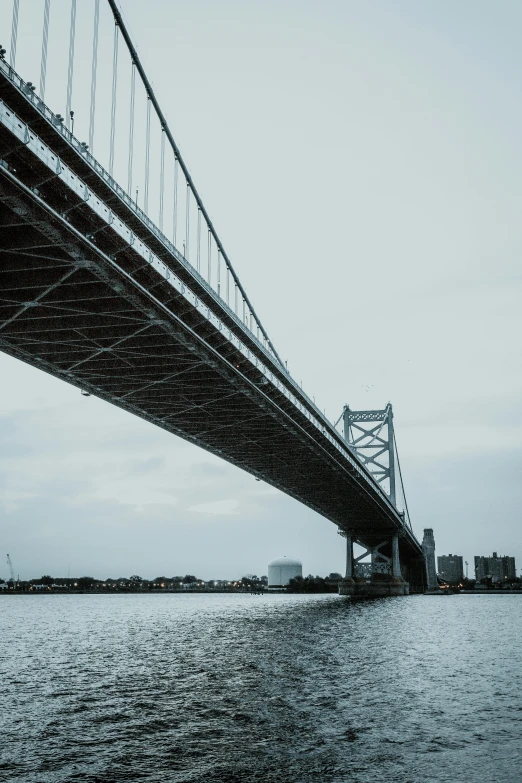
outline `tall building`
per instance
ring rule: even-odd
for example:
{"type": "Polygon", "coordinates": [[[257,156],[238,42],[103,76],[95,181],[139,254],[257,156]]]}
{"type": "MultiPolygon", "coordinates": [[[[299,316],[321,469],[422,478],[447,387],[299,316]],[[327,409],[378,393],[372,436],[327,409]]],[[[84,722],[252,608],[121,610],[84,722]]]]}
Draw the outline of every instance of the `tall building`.
{"type": "Polygon", "coordinates": [[[435,590],[438,588],[438,584],[436,572],[435,555],[435,544],[433,532],[433,529],[424,529],[424,535],[422,545],[426,564],[427,580],[427,590],[435,590]]]}
{"type": "Polygon", "coordinates": [[[515,558],[508,556],[499,556],[494,551],[492,556],[474,556],[475,568],[475,576],[477,581],[481,581],[490,576],[493,582],[497,582],[516,577],[515,558]]]}
{"type": "Polygon", "coordinates": [[[449,554],[447,555],[437,557],[438,573],[440,577],[451,584],[457,584],[462,581],[464,576],[463,569],[463,560],[462,556],[449,554]]]}

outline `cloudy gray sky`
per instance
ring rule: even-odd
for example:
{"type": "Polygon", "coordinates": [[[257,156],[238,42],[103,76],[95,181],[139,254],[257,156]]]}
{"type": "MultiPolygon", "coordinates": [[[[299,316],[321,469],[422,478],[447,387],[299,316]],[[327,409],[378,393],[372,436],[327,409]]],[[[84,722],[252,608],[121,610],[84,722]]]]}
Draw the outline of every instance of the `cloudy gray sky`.
{"type": "MultiPolygon", "coordinates": [[[[270,335],[293,375],[334,421],[347,401],[353,409],[394,406],[397,438],[413,525],[420,538],[424,527],[434,527],[438,553],[460,553],[468,560],[495,550],[522,559],[520,530],[522,443],[520,336],[522,163],[519,150],[522,127],[520,31],[522,8],[519,2],[474,0],[320,0],[221,0],[122,0],[121,6],[182,153],[231,258],[270,335]]],[[[331,523],[231,466],[95,398],[82,398],[77,390],[1,354],[0,359],[0,494],[2,550],[10,552],[20,577],[87,573],[97,577],[196,573],[205,579],[266,572],[267,560],[284,553],[302,558],[305,572],[324,573],[343,568],[343,545],[331,523]]],[[[43,0],[21,0],[21,11],[37,41],[43,0]]],[[[68,2],[53,0],[54,21],[67,20],[68,2]]],[[[5,2],[0,13],[5,45],[9,37],[10,10],[5,2]]],[[[65,109],[53,95],[52,75],[47,102],[57,112],[65,109]]],[[[78,97],[74,106],[80,124],[89,106],[78,97]]],[[[39,80],[23,70],[23,44],[16,67],[26,79],[39,80]]],[[[81,0],[82,13],[94,4],[81,0]]]]}

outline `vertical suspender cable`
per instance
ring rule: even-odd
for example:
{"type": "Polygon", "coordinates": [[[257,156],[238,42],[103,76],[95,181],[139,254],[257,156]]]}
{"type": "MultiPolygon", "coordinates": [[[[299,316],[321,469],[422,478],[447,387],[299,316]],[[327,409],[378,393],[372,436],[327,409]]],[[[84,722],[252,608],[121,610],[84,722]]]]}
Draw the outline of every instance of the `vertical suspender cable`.
{"type": "Polygon", "coordinates": [[[76,22],[76,0],[72,0],[71,7],[70,31],[69,52],[68,73],[66,107],[66,126],[70,131],[71,125],[71,116],[70,116],[72,101],[73,71],[74,65],[75,26],[76,22]]]}
{"type": "Polygon", "coordinates": [[[229,305],[230,283],[230,273],[227,264],[226,269],[226,301],[228,307],[229,305]]]}
{"type": "Polygon", "coordinates": [[[159,206],[159,228],[163,233],[163,219],[164,197],[164,175],[165,153],[165,134],[163,126],[161,132],[161,142],[160,165],[160,190],[159,197],[160,201],[159,206]]]}
{"type": "Polygon", "coordinates": [[[201,246],[201,210],[198,206],[197,232],[197,270],[199,274],[200,268],[201,246]]]}
{"type": "Polygon", "coordinates": [[[49,24],[50,8],[50,0],[45,0],[42,43],[41,61],[40,84],[39,96],[43,101],[45,93],[46,71],[47,57],[49,24]]]}
{"type": "Polygon", "coordinates": [[[118,33],[119,29],[117,23],[115,23],[114,36],[113,65],[112,93],[111,116],[110,139],[109,170],[109,174],[113,177],[114,163],[114,153],[115,135],[116,113],[117,91],[117,77],[118,55],[118,33]]]}
{"type": "Polygon", "coordinates": [[[91,86],[90,112],[89,127],[89,147],[92,155],[93,154],[94,140],[95,103],[96,95],[97,62],[99,27],[99,10],[100,0],[95,0],[93,38],[92,61],[91,86]]]}
{"type": "Polygon", "coordinates": [[[211,286],[211,241],[212,237],[210,228],[208,228],[208,282],[211,286]]]}
{"type": "Polygon", "coordinates": [[[146,130],[146,144],[145,167],[144,201],[144,211],[148,216],[148,201],[149,179],[150,148],[150,137],[151,115],[151,104],[149,96],[147,94],[146,130]]]}
{"type": "Polygon", "coordinates": [[[10,54],[10,64],[13,69],[15,68],[16,57],[17,35],[19,12],[19,0],[14,0],[13,4],[12,25],[11,37],[10,54]]]}
{"type": "Polygon", "coordinates": [[[173,243],[176,247],[177,229],[177,222],[178,200],[178,176],[179,166],[178,159],[179,158],[175,157],[174,166],[174,183],[173,206],[173,243]]]}
{"type": "Polygon", "coordinates": [[[189,183],[187,181],[186,206],[186,241],[185,258],[189,261],[189,244],[190,222],[190,196],[191,192],[189,183]]]}
{"type": "Polygon", "coordinates": [[[219,247],[218,246],[217,257],[217,290],[218,296],[220,296],[221,280],[221,263],[220,265],[221,257],[221,252],[219,247]]]}
{"type": "Polygon", "coordinates": [[[134,118],[135,110],[134,112],[135,100],[135,76],[136,70],[134,61],[132,62],[131,71],[131,81],[130,104],[129,136],[128,170],[128,191],[129,196],[132,196],[132,185],[133,163],[133,148],[134,126],[134,118]]]}
{"type": "Polygon", "coordinates": [[[236,281],[235,283],[235,292],[234,311],[237,316],[238,310],[238,286],[236,281]]]}

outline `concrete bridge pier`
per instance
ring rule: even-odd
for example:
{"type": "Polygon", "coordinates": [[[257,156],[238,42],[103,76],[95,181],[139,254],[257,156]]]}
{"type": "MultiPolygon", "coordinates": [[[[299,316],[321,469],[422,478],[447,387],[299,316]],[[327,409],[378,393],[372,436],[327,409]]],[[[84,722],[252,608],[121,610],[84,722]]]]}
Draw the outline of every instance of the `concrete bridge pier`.
{"type": "Polygon", "coordinates": [[[346,543],[346,562],[345,577],[342,583],[347,583],[349,584],[354,582],[354,569],[353,546],[353,536],[349,533],[345,533],[346,543]]]}
{"type": "Polygon", "coordinates": [[[366,547],[366,551],[354,560],[353,545],[356,539],[350,532],[342,531],[342,535],[346,538],[346,570],[345,577],[339,586],[339,594],[359,598],[366,598],[405,595],[409,595],[409,584],[402,576],[399,553],[399,533],[393,533],[390,538],[372,547],[366,547]],[[357,569],[357,561],[367,556],[371,553],[371,573],[363,576],[358,576],[357,569]]]}

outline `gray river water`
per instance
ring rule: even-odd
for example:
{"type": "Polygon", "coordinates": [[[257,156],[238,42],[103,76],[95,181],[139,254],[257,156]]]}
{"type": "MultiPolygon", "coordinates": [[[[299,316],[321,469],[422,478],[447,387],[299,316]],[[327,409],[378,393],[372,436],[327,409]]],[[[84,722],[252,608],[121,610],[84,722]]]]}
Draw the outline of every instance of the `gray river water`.
{"type": "Polygon", "coordinates": [[[1,680],[0,780],[10,783],[115,783],[120,781],[170,783],[396,783],[522,782],[522,643],[521,630],[522,596],[496,595],[391,598],[358,603],[337,596],[145,595],[8,595],[0,598],[1,680]]]}

